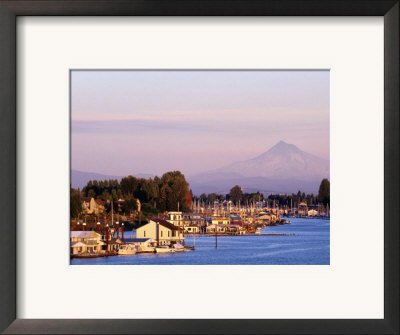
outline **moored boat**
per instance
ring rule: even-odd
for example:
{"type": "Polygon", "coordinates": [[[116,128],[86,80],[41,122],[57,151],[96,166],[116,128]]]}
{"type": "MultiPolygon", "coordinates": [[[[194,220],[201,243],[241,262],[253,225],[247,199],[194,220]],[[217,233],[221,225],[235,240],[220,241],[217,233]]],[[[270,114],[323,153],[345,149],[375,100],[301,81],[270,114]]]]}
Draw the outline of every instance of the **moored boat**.
{"type": "Polygon", "coordinates": [[[136,251],[136,246],[132,244],[126,244],[122,246],[121,246],[119,250],[118,251],[118,255],[132,255],[136,254],[137,250],[136,251]]]}
{"type": "Polygon", "coordinates": [[[168,247],[170,246],[165,245],[161,245],[156,247],[156,253],[169,253],[177,251],[173,248],[168,247]]]}
{"type": "Polygon", "coordinates": [[[179,243],[177,243],[173,245],[173,248],[175,252],[181,252],[185,251],[185,247],[181,244],[179,243]]]}
{"type": "Polygon", "coordinates": [[[137,249],[137,253],[152,253],[156,252],[155,247],[149,246],[138,246],[137,249]]]}
{"type": "Polygon", "coordinates": [[[81,253],[79,254],[73,254],[72,253],[71,258],[95,258],[108,256],[104,253],[81,253]]]}

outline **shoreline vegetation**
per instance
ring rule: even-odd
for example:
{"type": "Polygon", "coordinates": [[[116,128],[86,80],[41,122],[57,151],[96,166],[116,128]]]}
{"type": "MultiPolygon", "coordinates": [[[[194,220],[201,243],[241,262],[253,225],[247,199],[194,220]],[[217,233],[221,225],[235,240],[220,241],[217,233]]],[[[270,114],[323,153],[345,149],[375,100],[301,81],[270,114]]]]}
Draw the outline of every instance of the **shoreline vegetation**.
{"type": "Polygon", "coordinates": [[[239,185],[233,186],[228,194],[209,193],[198,196],[193,194],[183,174],[179,171],[165,172],[161,177],[147,178],[139,178],[128,176],[118,180],[89,181],[82,190],[71,188],[70,201],[71,258],[86,258],[123,255],[132,255],[138,253],[158,252],[162,253],[192,251],[195,247],[186,245],[184,236],[215,236],[217,249],[217,236],[276,236],[289,236],[293,234],[260,234],[261,229],[270,226],[290,224],[290,218],[330,218],[330,189],[329,180],[322,179],[318,194],[306,194],[300,191],[290,194],[270,194],[266,196],[260,192],[250,193],[244,192],[239,185]],[[131,232],[132,238],[124,238],[127,231],[131,232]]]}

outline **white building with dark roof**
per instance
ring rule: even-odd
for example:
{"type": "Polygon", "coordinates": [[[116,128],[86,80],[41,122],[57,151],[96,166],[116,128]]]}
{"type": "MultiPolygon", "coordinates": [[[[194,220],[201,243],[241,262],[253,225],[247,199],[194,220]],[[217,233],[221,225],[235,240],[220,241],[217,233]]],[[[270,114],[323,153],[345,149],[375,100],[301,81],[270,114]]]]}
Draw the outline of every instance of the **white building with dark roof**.
{"type": "Polygon", "coordinates": [[[177,243],[184,240],[183,229],[182,229],[167,221],[162,219],[153,219],[146,224],[136,229],[136,238],[149,238],[157,241],[157,245],[168,245],[172,244],[177,243]]]}
{"type": "Polygon", "coordinates": [[[102,240],[102,236],[100,233],[93,231],[70,231],[71,253],[72,255],[76,255],[84,253],[97,253],[101,252],[105,244],[102,240]]]}

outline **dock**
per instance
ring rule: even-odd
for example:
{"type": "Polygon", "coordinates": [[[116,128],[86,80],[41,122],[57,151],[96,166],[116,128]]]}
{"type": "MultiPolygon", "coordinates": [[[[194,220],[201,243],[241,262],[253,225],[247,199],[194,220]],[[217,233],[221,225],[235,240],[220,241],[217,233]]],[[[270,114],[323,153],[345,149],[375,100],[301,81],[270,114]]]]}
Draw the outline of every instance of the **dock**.
{"type": "MultiPolygon", "coordinates": [[[[256,233],[248,234],[235,234],[221,233],[217,233],[218,237],[223,236],[233,236],[237,237],[242,236],[242,237],[247,236],[295,236],[295,234],[293,233],[266,233],[254,234],[256,233]]],[[[194,236],[199,237],[215,237],[215,233],[211,233],[207,234],[185,234],[185,236],[192,237],[194,236]]]]}

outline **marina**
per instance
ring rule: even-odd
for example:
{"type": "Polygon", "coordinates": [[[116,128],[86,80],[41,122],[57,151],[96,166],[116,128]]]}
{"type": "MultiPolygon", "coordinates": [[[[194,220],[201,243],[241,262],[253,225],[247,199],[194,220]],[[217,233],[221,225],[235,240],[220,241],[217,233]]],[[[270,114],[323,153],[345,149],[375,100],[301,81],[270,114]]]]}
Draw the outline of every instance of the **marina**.
{"type": "Polygon", "coordinates": [[[233,264],[242,265],[330,265],[330,219],[291,218],[291,225],[270,226],[262,229],[262,233],[258,235],[230,236],[219,236],[217,249],[215,245],[215,238],[211,236],[200,235],[194,236],[185,236],[186,245],[195,245],[195,250],[191,252],[139,253],[129,256],[119,256],[92,258],[71,258],[71,264],[76,265],[229,265],[233,264]]]}
{"type": "Polygon", "coordinates": [[[329,100],[329,71],[193,71],[93,71],[77,71],[72,73],[71,124],[73,143],[71,160],[70,207],[70,264],[284,264],[329,264],[330,173],[329,100]],[[327,230],[321,235],[314,234],[322,229],[327,230]],[[315,92],[322,94],[315,100],[315,92]],[[318,101],[318,107],[312,105],[318,101]]]}

